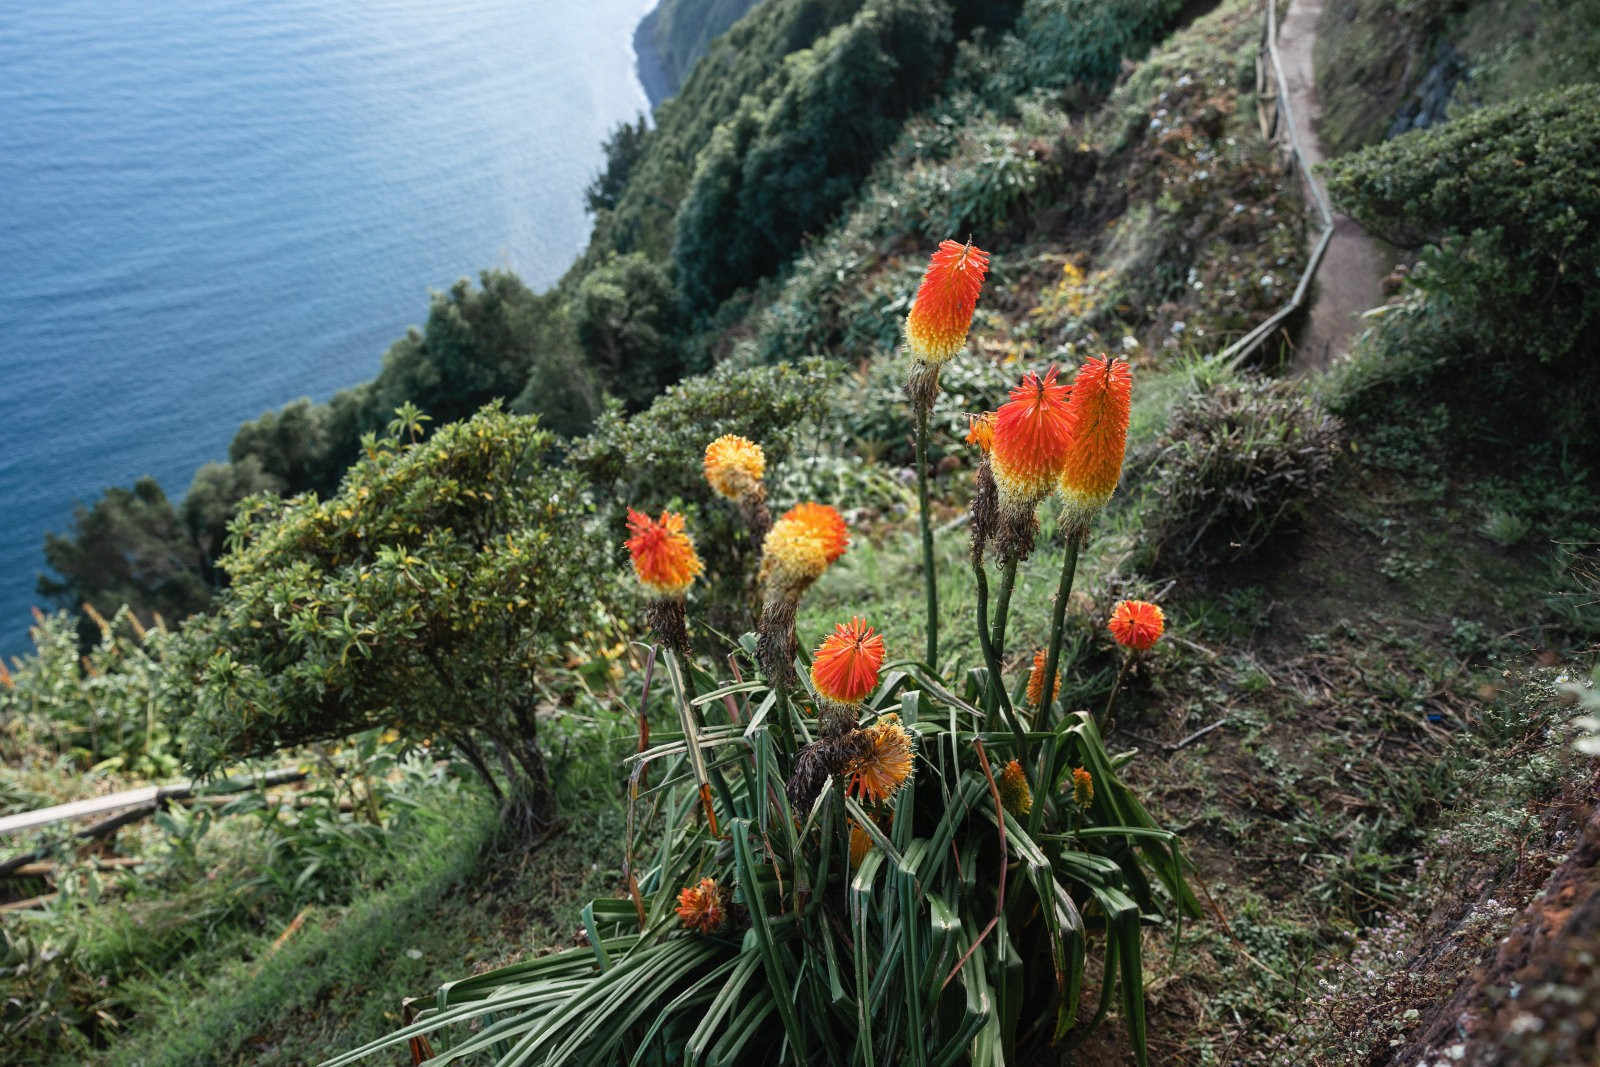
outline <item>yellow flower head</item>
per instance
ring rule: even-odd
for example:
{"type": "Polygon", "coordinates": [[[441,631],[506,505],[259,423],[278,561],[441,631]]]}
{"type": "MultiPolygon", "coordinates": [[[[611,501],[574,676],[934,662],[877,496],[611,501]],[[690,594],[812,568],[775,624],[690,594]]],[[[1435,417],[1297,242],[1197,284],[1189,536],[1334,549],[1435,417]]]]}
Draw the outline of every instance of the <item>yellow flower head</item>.
{"type": "MultiPolygon", "coordinates": [[[[1041,706],[1043,695],[1044,678],[1043,677],[1046,665],[1046,650],[1040,649],[1035,653],[1028,678],[1026,694],[1027,703],[1035,707],[1041,706]]],[[[1061,681],[1059,671],[1053,685],[1052,701],[1059,696],[1061,681]]]]}
{"type": "Polygon", "coordinates": [[[992,448],[995,418],[995,412],[988,412],[975,415],[967,415],[969,431],[965,439],[966,443],[976,445],[984,454],[988,454],[992,448]]]}
{"type": "Polygon", "coordinates": [[[882,716],[877,723],[864,731],[868,736],[868,752],[855,761],[851,771],[850,791],[856,793],[863,799],[878,803],[888,800],[911,778],[913,769],[912,738],[895,713],[882,716]]]}
{"type": "Polygon", "coordinates": [[[810,502],[796,506],[774,523],[764,540],[761,579],[792,595],[797,595],[818,578],[826,568],[842,555],[849,543],[848,531],[842,518],[833,507],[810,502]]]}
{"type": "Polygon", "coordinates": [[[998,789],[1003,806],[1015,817],[1021,817],[1030,813],[1033,805],[1031,790],[1019,761],[1014,758],[1007,763],[998,784],[998,789]]]}
{"type": "Polygon", "coordinates": [[[1072,772],[1074,800],[1078,807],[1086,809],[1092,802],[1094,794],[1093,776],[1088,770],[1082,767],[1077,767],[1072,772]]]}
{"type": "Polygon", "coordinates": [[[852,870],[857,869],[873,846],[872,838],[853,820],[847,820],[849,828],[849,862],[852,870]]]}
{"type": "Polygon", "coordinates": [[[630,508],[627,521],[631,536],[626,542],[636,575],[645,588],[657,597],[670,598],[682,596],[703,570],[703,565],[685,528],[685,520],[681,514],[663,511],[658,521],[630,508]]]}
{"type": "Polygon", "coordinates": [[[751,495],[759,489],[764,473],[765,464],[764,453],[760,446],[741,436],[729,434],[718,438],[707,446],[704,458],[704,471],[706,479],[717,494],[730,500],[738,501],[751,495]]]}

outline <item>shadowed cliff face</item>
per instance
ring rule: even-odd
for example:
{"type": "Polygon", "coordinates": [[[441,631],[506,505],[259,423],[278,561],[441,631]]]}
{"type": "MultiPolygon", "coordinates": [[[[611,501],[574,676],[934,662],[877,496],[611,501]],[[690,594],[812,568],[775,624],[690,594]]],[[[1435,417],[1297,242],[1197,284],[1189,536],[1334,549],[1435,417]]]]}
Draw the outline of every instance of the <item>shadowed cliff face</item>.
{"type": "Polygon", "coordinates": [[[675,95],[695,63],[714,39],[728,29],[756,4],[757,0],[662,0],[639,22],[633,38],[639,77],[653,108],[669,97],[675,95]]]}

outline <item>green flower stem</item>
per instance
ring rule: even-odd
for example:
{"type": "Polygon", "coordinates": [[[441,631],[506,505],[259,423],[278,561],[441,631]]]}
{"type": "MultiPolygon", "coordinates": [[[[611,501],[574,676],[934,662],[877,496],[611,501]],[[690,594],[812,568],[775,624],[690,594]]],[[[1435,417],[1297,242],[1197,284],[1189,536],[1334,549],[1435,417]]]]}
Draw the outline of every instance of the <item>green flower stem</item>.
{"type": "Polygon", "coordinates": [[[920,528],[922,544],[923,568],[927,614],[926,633],[926,661],[931,669],[938,670],[938,602],[937,579],[934,563],[933,534],[929,510],[927,446],[929,410],[917,404],[916,433],[916,463],[920,528]]]}
{"type": "Polygon", "coordinates": [[[1049,729],[1056,701],[1054,685],[1059,665],[1064,633],[1064,621],[1084,536],[1080,529],[1068,532],[1066,553],[1053,609],[1049,644],[1043,680],[1039,728],[1049,729]]]}
{"type": "MultiPolygon", "coordinates": [[[[1041,698],[1036,729],[1052,729],[1056,701],[1055,684],[1064,632],[1065,614],[1085,533],[1082,529],[1068,531],[1067,548],[1052,614],[1051,634],[1042,682],[1041,698]]],[[[1061,731],[1056,731],[1045,748],[1037,774],[1040,787],[1035,789],[1035,805],[1029,817],[1029,833],[1036,833],[1040,826],[1046,805],[1054,803],[1053,782],[1055,764],[1061,741],[1061,731]]]]}
{"type": "Polygon", "coordinates": [[[990,637],[988,607],[988,587],[986,571],[980,559],[975,556],[973,563],[977,594],[977,626],[980,646],[987,666],[989,685],[994,698],[994,706],[998,708],[1007,725],[1014,734],[1019,762],[1025,766],[1025,737],[1005,689],[999,657],[990,637]]]}
{"type": "Polygon", "coordinates": [[[1006,645],[1005,638],[1011,597],[1019,561],[1015,558],[1008,558],[1003,565],[1000,588],[998,593],[991,644],[997,658],[1003,659],[1006,645]]]}
{"type": "Polygon", "coordinates": [[[1106,706],[1097,724],[1102,730],[1109,729],[1114,702],[1132,664],[1135,654],[1130,650],[1123,658],[1109,695],[1106,706]]]}

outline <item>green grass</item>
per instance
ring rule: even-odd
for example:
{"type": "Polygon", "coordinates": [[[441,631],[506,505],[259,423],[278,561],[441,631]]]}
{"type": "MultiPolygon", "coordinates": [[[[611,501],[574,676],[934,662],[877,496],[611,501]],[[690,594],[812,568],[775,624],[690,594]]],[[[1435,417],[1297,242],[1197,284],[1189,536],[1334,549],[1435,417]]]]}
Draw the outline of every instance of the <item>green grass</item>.
{"type": "Polygon", "coordinates": [[[167,973],[148,977],[131,990],[144,1004],[144,1014],[108,1054],[105,1062],[118,1065],[293,1064],[319,1061],[396,1027],[405,996],[428,996],[441,983],[471,971],[561,947],[569,940],[580,902],[615,887],[621,819],[615,808],[575,816],[567,831],[533,850],[495,848],[495,809],[481,802],[428,822],[422,835],[393,843],[392,864],[378,881],[384,883],[346,906],[310,908],[300,930],[273,954],[276,928],[243,935],[167,973]]]}

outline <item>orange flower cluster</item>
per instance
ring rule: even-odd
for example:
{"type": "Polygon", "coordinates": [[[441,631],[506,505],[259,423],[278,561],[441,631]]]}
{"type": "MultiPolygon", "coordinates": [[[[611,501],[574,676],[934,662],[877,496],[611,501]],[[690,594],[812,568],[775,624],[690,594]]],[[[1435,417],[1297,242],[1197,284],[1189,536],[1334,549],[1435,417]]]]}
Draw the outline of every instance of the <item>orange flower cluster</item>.
{"type": "Polygon", "coordinates": [[[701,878],[699,885],[679,890],[676,914],[686,928],[707,934],[714,933],[724,925],[727,917],[720,886],[712,877],[701,878]]]}
{"type": "Polygon", "coordinates": [[[822,575],[825,569],[841,556],[849,544],[848,529],[835,508],[810,501],[794,507],[773,524],[764,541],[761,580],[796,596],[822,575]]]}
{"type": "Polygon", "coordinates": [[[761,491],[765,465],[764,453],[760,446],[741,436],[729,434],[718,438],[707,446],[704,458],[704,471],[707,481],[718,495],[736,502],[743,500],[761,491]]]}
{"type": "Polygon", "coordinates": [[[1093,356],[1079,369],[1073,381],[1068,408],[1072,440],[1060,472],[1060,489],[1066,501],[1070,524],[1081,526],[1110,500],[1121,474],[1131,407],[1132,376],[1126,361],[1093,356]]]}
{"type": "Polygon", "coordinates": [[[685,528],[685,520],[681,514],[663,511],[658,521],[629,508],[627,522],[631,535],[625,543],[630,553],[634,570],[640,582],[654,595],[661,598],[680,598],[703,570],[703,565],[685,528]]]}
{"type": "Polygon", "coordinates": [[[966,443],[976,445],[984,454],[988,454],[992,449],[996,412],[991,412],[968,416],[969,431],[965,439],[966,443]]]}
{"type": "Polygon", "coordinates": [[[888,800],[910,779],[913,767],[912,740],[896,714],[891,713],[882,717],[877,723],[863,731],[868,735],[868,753],[857,760],[851,769],[850,791],[869,801],[880,803],[888,800]]]}
{"type": "Polygon", "coordinates": [[[905,331],[908,346],[915,357],[935,367],[947,362],[964,347],[989,263],[989,255],[969,242],[964,245],[952,240],[944,240],[933,255],[907,317],[905,331]]]}
{"type": "MultiPolygon", "coordinates": [[[[1039,708],[1043,702],[1044,673],[1046,665],[1047,654],[1045,649],[1038,649],[1034,655],[1027,682],[1026,697],[1028,704],[1039,708]]],[[[1059,696],[1061,679],[1058,673],[1053,686],[1052,701],[1059,696]]]]}
{"type": "Polygon", "coordinates": [[[1080,809],[1086,809],[1092,802],[1094,794],[1094,785],[1092,773],[1081,766],[1072,771],[1074,801],[1080,809]]]}
{"type": "Polygon", "coordinates": [[[1164,612],[1156,604],[1139,600],[1126,600],[1116,603],[1107,627],[1117,642],[1135,651],[1144,651],[1155,645],[1164,632],[1164,612]]]}
{"type": "Polygon", "coordinates": [[[1051,366],[1043,378],[1030,372],[1010,394],[1010,400],[999,408],[994,418],[990,458],[1002,513],[1030,512],[1054,487],[1073,441],[1072,422],[1068,405],[1068,387],[1057,383],[1057,369],[1051,366]]]}
{"type": "Polygon", "coordinates": [[[1032,793],[1019,760],[1013,759],[1006,764],[998,784],[998,789],[1002,804],[1014,817],[1025,816],[1031,812],[1033,805],[1032,793]]]}
{"type": "Polygon", "coordinates": [[[845,705],[856,705],[877,687],[879,669],[885,654],[884,639],[859,617],[853,617],[849,623],[838,624],[834,632],[824,639],[814,655],[811,676],[816,691],[824,698],[845,705]]]}

